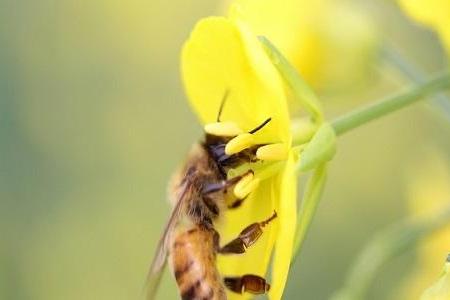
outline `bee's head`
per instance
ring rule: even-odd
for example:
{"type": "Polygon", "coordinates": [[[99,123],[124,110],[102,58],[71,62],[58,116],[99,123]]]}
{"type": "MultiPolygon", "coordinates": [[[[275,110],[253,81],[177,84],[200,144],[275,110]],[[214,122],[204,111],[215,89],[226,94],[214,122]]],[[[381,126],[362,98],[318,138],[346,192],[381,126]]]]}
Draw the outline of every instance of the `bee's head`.
{"type": "Polygon", "coordinates": [[[256,154],[258,148],[265,145],[259,144],[255,144],[253,140],[253,134],[257,132],[267,125],[272,119],[268,118],[251,130],[247,132],[241,129],[238,124],[232,121],[221,121],[221,117],[225,103],[229,96],[229,92],[228,88],[225,92],[221,101],[217,116],[216,121],[205,125],[205,137],[203,145],[221,170],[225,171],[231,168],[235,168],[245,163],[253,162],[257,161],[256,154]]]}
{"type": "Polygon", "coordinates": [[[206,133],[205,138],[203,145],[207,150],[213,159],[221,169],[226,170],[230,168],[234,168],[238,167],[243,164],[256,161],[256,153],[257,149],[260,145],[250,147],[246,148],[239,152],[235,153],[231,155],[226,154],[226,147],[228,142],[235,137],[228,137],[218,136],[206,133]]]}

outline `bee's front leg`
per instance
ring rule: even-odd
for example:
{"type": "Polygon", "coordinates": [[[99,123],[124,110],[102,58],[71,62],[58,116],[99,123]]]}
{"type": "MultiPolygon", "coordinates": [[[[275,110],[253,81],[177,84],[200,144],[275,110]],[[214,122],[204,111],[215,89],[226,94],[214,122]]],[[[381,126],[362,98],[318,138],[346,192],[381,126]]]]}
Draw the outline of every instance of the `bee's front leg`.
{"type": "Polygon", "coordinates": [[[226,191],[227,189],[232,186],[236,184],[243,178],[247,175],[253,173],[253,172],[254,171],[250,170],[241,175],[239,175],[227,180],[223,180],[219,182],[209,183],[203,186],[201,193],[205,196],[214,193],[221,191],[227,192],[226,191]]]}
{"type": "Polygon", "coordinates": [[[274,211],[273,215],[268,218],[262,222],[253,223],[242,230],[238,237],[234,239],[228,243],[224,246],[219,248],[218,252],[222,254],[238,254],[245,253],[246,249],[255,243],[263,233],[263,228],[274,219],[277,217],[277,213],[274,211]]]}

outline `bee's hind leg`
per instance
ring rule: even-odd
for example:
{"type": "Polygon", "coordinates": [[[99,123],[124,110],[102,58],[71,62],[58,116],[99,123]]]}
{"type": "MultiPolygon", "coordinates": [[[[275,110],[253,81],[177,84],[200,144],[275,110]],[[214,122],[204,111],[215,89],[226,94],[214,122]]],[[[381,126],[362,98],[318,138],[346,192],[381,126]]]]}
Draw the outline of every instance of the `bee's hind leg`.
{"type": "Polygon", "coordinates": [[[265,279],[259,276],[250,274],[247,274],[240,277],[224,277],[224,283],[227,288],[236,293],[240,294],[243,292],[247,292],[255,294],[263,294],[270,290],[270,286],[265,279]]]}
{"type": "Polygon", "coordinates": [[[246,249],[255,243],[263,233],[263,227],[264,227],[277,217],[277,213],[275,212],[267,219],[261,222],[254,223],[248,226],[242,230],[238,237],[234,239],[228,243],[224,246],[218,249],[218,252],[222,254],[238,254],[245,253],[246,249]]]}

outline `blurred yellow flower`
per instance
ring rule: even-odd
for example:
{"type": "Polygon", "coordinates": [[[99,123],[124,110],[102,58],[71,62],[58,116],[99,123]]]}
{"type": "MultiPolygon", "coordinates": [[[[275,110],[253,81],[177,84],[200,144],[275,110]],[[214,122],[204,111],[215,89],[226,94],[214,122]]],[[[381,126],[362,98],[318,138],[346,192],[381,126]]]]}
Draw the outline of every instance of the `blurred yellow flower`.
{"type": "Polygon", "coordinates": [[[398,0],[400,5],[411,18],[432,28],[438,33],[443,43],[443,44],[450,55],[450,1],[446,0],[398,0]]]}
{"type": "Polygon", "coordinates": [[[376,28],[367,15],[349,2],[330,0],[309,1],[305,0],[285,0],[281,1],[267,0],[236,0],[227,2],[232,4],[229,13],[245,20],[257,35],[263,35],[273,42],[297,69],[309,84],[316,88],[331,89],[354,87],[363,82],[369,72],[370,63],[376,53],[378,37],[376,28]]]}
{"type": "MultiPolygon", "coordinates": [[[[209,17],[199,21],[185,45],[182,52],[182,76],[190,103],[207,130],[217,130],[217,125],[222,130],[229,130],[237,133],[247,132],[266,119],[271,118],[270,123],[249,138],[246,133],[240,134],[228,143],[226,151],[234,152],[239,151],[239,147],[260,144],[267,145],[258,149],[257,156],[267,161],[255,163],[250,167],[255,171],[253,181],[253,190],[239,208],[225,212],[222,223],[218,225],[222,243],[229,241],[235,237],[243,228],[252,223],[266,219],[276,210],[278,217],[274,222],[264,228],[264,233],[257,243],[248,248],[244,255],[218,256],[218,266],[222,274],[228,276],[237,276],[245,274],[254,274],[265,277],[274,250],[270,295],[270,299],[281,299],[287,277],[292,251],[296,221],[296,177],[294,169],[296,159],[291,147],[290,122],[283,83],[277,71],[265,53],[260,43],[248,26],[238,19],[219,17],[209,17]],[[220,125],[215,124],[222,97],[228,92],[228,97],[222,112],[220,125]]],[[[229,299],[237,298],[242,299],[241,295],[228,293],[229,299]]]]}
{"type": "MultiPolygon", "coordinates": [[[[449,163],[440,153],[432,153],[429,159],[423,160],[417,168],[409,171],[410,176],[408,184],[408,196],[411,212],[413,216],[425,218],[437,214],[450,204],[450,174],[449,163]]],[[[450,225],[448,225],[425,239],[418,247],[418,261],[415,268],[406,279],[398,299],[418,299],[425,289],[431,286],[442,269],[442,263],[445,259],[450,249],[450,225]]]]}

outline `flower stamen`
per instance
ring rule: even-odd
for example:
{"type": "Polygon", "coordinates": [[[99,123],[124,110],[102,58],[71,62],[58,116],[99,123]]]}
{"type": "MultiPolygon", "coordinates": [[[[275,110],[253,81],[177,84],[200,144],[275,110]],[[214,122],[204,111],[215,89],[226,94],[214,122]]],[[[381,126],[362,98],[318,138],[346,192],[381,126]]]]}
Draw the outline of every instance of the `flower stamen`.
{"type": "Polygon", "coordinates": [[[209,123],[204,126],[204,131],[208,134],[210,134],[216,136],[227,137],[231,137],[236,136],[244,132],[243,131],[235,122],[228,121],[224,121],[226,122],[219,122],[209,123]]]}
{"type": "Polygon", "coordinates": [[[257,188],[260,182],[260,178],[254,178],[254,177],[253,173],[249,173],[237,183],[234,189],[234,194],[238,199],[242,199],[249,195],[249,194],[257,188]]]}
{"type": "Polygon", "coordinates": [[[255,145],[255,143],[253,135],[249,133],[243,133],[238,135],[229,141],[226,145],[225,149],[225,153],[228,155],[232,155],[240,152],[243,150],[255,145]]]}
{"type": "MultiPolygon", "coordinates": [[[[251,167],[251,172],[247,171],[247,174],[243,176],[235,186],[233,192],[238,199],[242,199],[249,195],[250,193],[258,187],[259,183],[270,178],[275,175],[278,174],[285,164],[285,161],[274,162],[266,163],[258,167],[256,164],[247,164],[241,167],[246,168],[251,167]]],[[[236,169],[232,170],[239,173],[243,172],[236,169]]]]}
{"type": "Polygon", "coordinates": [[[265,145],[258,148],[256,153],[256,157],[260,160],[267,161],[275,161],[284,160],[287,158],[288,154],[288,150],[285,144],[283,143],[275,143],[273,144],[265,145]]]}

